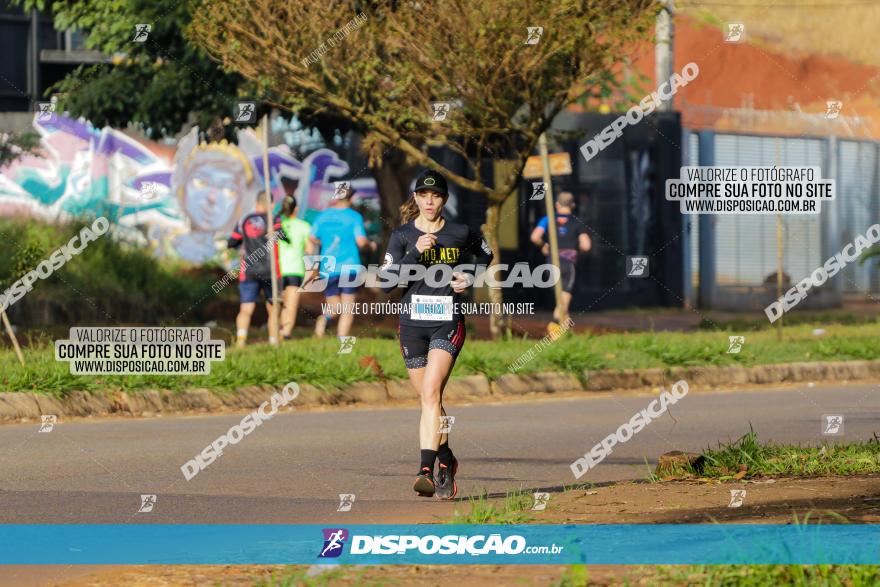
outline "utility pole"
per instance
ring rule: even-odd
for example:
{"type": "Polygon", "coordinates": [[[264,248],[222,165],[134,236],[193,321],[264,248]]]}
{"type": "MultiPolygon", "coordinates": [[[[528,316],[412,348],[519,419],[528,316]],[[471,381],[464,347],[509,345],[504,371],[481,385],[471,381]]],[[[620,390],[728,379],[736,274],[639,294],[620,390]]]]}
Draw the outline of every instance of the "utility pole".
{"type": "MultiPolygon", "coordinates": [[[[776,234],[777,256],[777,299],[781,299],[782,295],[784,279],[783,280],[784,270],[784,250],[783,223],[781,214],[776,213],[776,234]]],[[[781,342],[783,339],[783,314],[779,318],[776,322],[777,326],[777,340],[781,342]]],[[[775,140],[775,163],[778,167],[780,163],[780,141],[777,137],[775,140]]]]}
{"type": "MultiPolygon", "coordinates": [[[[552,183],[552,177],[550,168],[546,133],[542,133],[539,137],[538,145],[543,169],[543,179],[545,186],[545,209],[548,220],[548,227],[547,231],[550,248],[550,256],[552,264],[558,269],[560,265],[556,221],[552,183]]],[[[562,308],[562,286],[561,281],[557,279],[554,288],[556,306],[557,310],[562,308]]],[[[568,324],[568,315],[562,316],[560,312],[559,318],[559,324],[568,324]]]]}
{"type": "Polygon", "coordinates": [[[25,366],[25,361],[13,329],[4,310],[0,309],[0,316],[10,338],[14,348],[17,357],[22,366],[25,366]]]}
{"type": "Polygon", "coordinates": [[[281,299],[279,295],[278,270],[278,263],[275,253],[276,245],[276,236],[274,228],[274,203],[270,187],[269,168],[269,113],[263,115],[262,126],[263,152],[263,172],[266,206],[267,204],[267,235],[269,248],[267,252],[270,259],[271,283],[272,295],[271,314],[269,318],[269,341],[274,347],[279,345],[279,320],[281,299]]]}
{"type": "MultiPolygon", "coordinates": [[[[655,25],[655,87],[664,81],[669,80],[673,73],[674,59],[673,43],[674,37],[674,27],[673,23],[674,9],[673,0],[660,0],[661,9],[657,15],[655,25]]],[[[662,102],[657,108],[658,111],[672,111],[674,96],[667,101],[662,102]]]]}
{"type": "Polygon", "coordinates": [[[28,92],[30,100],[30,108],[32,112],[37,111],[37,102],[41,100],[40,87],[40,57],[39,53],[40,49],[39,36],[39,11],[35,8],[30,11],[29,32],[27,55],[27,72],[28,92]]]}

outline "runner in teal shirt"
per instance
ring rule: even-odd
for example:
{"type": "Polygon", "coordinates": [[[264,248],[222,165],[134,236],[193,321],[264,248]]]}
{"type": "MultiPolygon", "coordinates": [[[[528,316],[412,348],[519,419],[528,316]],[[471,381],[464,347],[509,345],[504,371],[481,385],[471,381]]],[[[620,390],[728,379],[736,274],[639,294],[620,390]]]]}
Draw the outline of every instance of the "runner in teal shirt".
{"type": "MultiPolygon", "coordinates": [[[[331,309],[341,304],[344,309],[353,306],[359,287],[345,285],[350,277],[360,274],[360,250],[376,251],[377,244],[368,239],[364,227],[364,220],[361,214],[351,208],[351,200],[354,190],[349,188],[343,197],[333,200],[330,206],[319,214],[312,225],[309,251],[321,254],[322,260],[320,271],[322,275],[328,277],[325,292],[325,299],[331,309]],[[322,262],[325,257],[330,257],[331,262],[322,262]]],[[[336,334],[341,337],[348,336],[353,322],[353,313],[344,311],[340,316],[336,334]]],[[[335,312],[331,311],[316,321],[315,335],[319,338],[323,336],[327,323],[335,312]]]]}

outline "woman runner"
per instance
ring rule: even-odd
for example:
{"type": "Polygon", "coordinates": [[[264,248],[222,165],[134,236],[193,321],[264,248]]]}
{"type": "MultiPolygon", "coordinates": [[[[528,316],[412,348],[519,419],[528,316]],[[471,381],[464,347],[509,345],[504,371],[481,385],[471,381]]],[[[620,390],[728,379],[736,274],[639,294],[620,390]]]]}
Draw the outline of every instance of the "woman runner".
{"type": "MultiPolygon", "coordinates": [[[[402,300],[404,311],[400,314],[399,335],[400,347],[411,383],[421,397],[421,412],[419,429],[421,461],[413,489],[421,496],[452,500],[458,491],[455,477],[458,463],[449,447],[447,430],[443,426],[446,413],[442,404],[443,391],[456,359],[465,341],[465,322],[455,306],[460,294],[474,282],[471,272],[455,271],[445,285],[433,287],[444,282],[442,278],[430,278],[431,274],[443,275],[434,270],[421,279],[399,284],[406,288],[402,300]],[[434,467],[438,457],[440,462],[435,482],[434,467]]],[[[418,177],[412,196],[401,208],[401,226],[392,233],[383,264],[383,273],[406,278],[405,266],[420,265],[427,268],[445,264],[447,276],[451,269],[463,263],[462,254],[473,254],[476,265],[484,265],[491,260],[492,251],[479,232],[473,232],[467,225],[448,222],[441,213],[448,198],[447,182],[441,174],[427,170],[418,177]]],[[[390,291],[399,285],[395,282],[384,290],[390,291]]]]}
{"type": "Polygon", "coordinates": [[[280,332],[282,339],[289,339],[296,322],[301,287],[305,273],[305,265],[303,256],[309,240],[310,224],[297,217],[297,203],[294,196],[288,195],[283,199],[281,214],[281,226],[290,242],[282,241],[278,243],[279,265],[282,277],[282,292],[283,308],[280,316],[281,328],[280,332]]]}

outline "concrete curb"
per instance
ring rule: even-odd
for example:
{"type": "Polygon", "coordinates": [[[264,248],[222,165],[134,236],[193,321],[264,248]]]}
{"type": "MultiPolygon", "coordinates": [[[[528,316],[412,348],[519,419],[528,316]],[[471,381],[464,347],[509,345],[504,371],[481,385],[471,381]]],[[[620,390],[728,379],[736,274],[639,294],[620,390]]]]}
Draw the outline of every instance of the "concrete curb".
{"type": "MultiPolygon", "coordinates": [[[[450,379],[444,396],[451,400],[475,400],[516,396],[532,393],[553,393],[572,390],[595,391],[620,390],[667,386],[682,378],[693,386],[712,386],[814,381],[880,379],[880,360],[863,361],[795,363],[744,367],[740,366],[636,369],[584,371],[582,380],[572,373],[555,373],[505,374],[492,381],[482,374],[450,379]]],[[[60,416],[105,416],[110,415],[151,416],[158,413],[211,412],[257,408],[279,389],[269,385],[242,387],[230,393],[218,393],[204,387],[177,392],[167,390],[144,390],[131,393],[119,391],[104,394],[73,391],[62,397],[26,392],[0,392],[0,421],[32,420],[46,414],[60,416]]],[[[408,381],[386,380],[378,382],[357,382],[344,389],[333,388],[323,389],[307,384],[300,384],[300,394],[293,404],[303,406],[326,406],[350,404],[384,405],[391,401],[417,399],[408,381]]]]}
{"type": "Polygon", "coordinates": [[[820,362],[809,362],[763,365],[751,367],[736,366],[714,367],[690,367],[684,368],[625,370],[618,371],[608,370],[583,372],[586,382],[585,388],[589,391],[600,391],[669,385],[678,380],[683,379],[691,385],[708,386],[755,384],[768,384],[788,382],[822,381],[835,380],[857,380],[880,378],[880,360],[868,361],[820,362]]]}

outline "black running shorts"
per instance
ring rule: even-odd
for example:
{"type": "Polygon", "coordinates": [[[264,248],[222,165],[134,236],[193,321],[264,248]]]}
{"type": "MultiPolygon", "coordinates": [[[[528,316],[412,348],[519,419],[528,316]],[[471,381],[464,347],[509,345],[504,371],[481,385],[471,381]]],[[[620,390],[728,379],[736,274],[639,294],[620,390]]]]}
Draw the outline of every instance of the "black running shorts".
{"type": "Polygon", "coordinates": [[[441,349],[447,351],[455,359],[462,348],[466,337],[464,319],[460,316],[454,320],[436,327],[419,327],[407,325],[399,326],[398,334],[401,352],[404,359],[405,365],[408,369],[419,369],[427,366],[427,357],[429,349],[441,349]]]}
{"type": "Polygon", "coordinates": [[[576,275],[575,263],[564,259],[560,259],[560,273],[561,271],[560,279],[563,291],[567,293],[573,293],[576,275]]]}

